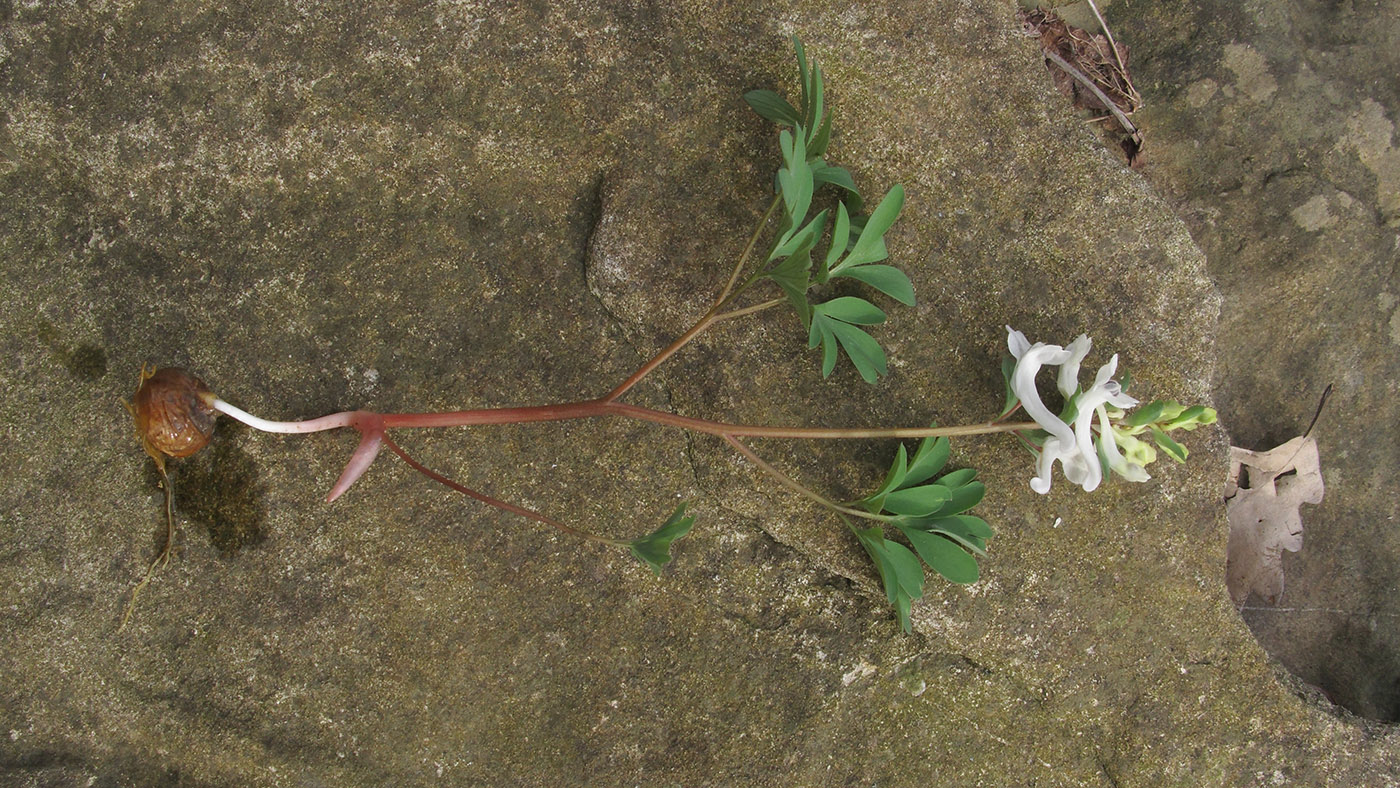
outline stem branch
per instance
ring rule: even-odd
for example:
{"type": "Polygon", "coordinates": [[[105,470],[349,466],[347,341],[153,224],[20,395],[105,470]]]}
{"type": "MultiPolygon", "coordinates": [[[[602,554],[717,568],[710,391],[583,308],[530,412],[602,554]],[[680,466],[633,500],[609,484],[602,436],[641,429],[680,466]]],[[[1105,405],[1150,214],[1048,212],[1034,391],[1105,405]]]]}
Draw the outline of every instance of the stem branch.
{"type": "Polygon", "coordinates": [[[580,530],[527,508],[496,499],[466,487],[424,466],[409,455],[388,436],[383,434],[382,440],[385,445],[415,470],[433,480],[474,499],[503,510],[546,524],[568,534],[593,541],[616,546],[626,546],[626,541],[603,537],[580,530]]]}
{"type": "MultiPolygon", "coordinates": [[[[708,311],[687,331],[657,354],[601,399],[607,403],[619,398],[675,353],[715,322],[759,310],[753,308],[726,313],[720,311],[739,291],[735,292],[735,286],[764,229],[781,201],[781,195],[775,197],[759,222],[738,259],[727,283],[708,311]]],[[[762,309],[769,308],[759,304],[762,309]]]]}
{"type": "Polygon", "coordinates": [[[832,501],[798,482],[764,460],[734,436],[726,434],[722,438],[758,468],[771,476],[788,489],[824,507],[842,514],[883,521],[890,519],[886,517],[843,506],[832,501]]]}

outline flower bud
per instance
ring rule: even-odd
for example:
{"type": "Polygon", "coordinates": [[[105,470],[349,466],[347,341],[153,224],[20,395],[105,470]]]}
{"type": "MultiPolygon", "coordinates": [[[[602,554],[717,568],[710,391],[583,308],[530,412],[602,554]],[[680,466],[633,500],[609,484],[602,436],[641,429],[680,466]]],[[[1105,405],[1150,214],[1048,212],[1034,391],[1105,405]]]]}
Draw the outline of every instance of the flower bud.
{"type": "Polygon", "coordinates": [[[210,441],[218,412],[213,407],[214,394],[202,381],[180,368],[163,368],[150,372],[143,368],[139,387],[130,406],[138,434],[148,454],[163,466],[163,456],[186,457],[195,453],[210,441]]]}

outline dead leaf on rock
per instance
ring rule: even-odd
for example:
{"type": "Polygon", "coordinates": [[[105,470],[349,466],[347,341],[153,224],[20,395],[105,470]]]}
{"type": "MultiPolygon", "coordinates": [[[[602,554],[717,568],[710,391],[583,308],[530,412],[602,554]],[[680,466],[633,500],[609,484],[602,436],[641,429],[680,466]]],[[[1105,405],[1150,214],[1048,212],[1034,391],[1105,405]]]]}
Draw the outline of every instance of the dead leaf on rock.
{"type": "Polygon", "coordinates": [[[1299,509],[1302,503],[1318,504],[1323,500],[1324,488],[1317,445],[1312,437],[1305,435],[1293,439],[1269,451],[1255,452],[1231,446],[1231,463],[1225,498],[1230,531],[1227,552],[1227,586],[1232,600],[1238,608],[1252,591],[1273,605],[1284,591],[1282,550],[1297,552],[1301,549],[1303,527],[1299,509]]]}

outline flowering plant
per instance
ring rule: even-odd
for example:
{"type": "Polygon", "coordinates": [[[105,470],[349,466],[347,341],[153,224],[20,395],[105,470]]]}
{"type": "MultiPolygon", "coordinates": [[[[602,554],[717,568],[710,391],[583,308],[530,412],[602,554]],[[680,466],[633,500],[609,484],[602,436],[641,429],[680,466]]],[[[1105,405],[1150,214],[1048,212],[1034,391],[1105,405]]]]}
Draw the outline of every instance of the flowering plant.
{"type": "Polygon", "coordinates": [[[1137,403],[1114,378],[1117,355],[1101,368],[1088,390],[1078,386],[1079,368],[1092,346],[1084,335],[1065,347],[1031,342],[1008,328],[1007,407],[993,421],[959,426],[880,427],[847,429],[726,423],[628,404],[623,398],[641,380],[713,325],[785,305],[792,307],[812,349],[820,349],[822,375],[829,378],[844,355],[864,381],[872,384],[888,372],[885,352],[867,328],[885,322],[886,312],[863,296],[831,294],[830,283],[843,278],[903,305],[915,304],[914,286],[901,270],[889,264],[885,236],[901,212],[905,193],[895,184],[869,212],[850,172],[823,159],[832,133],[822,72],[796,43],[801,99],[796,105],[767,90],[750,91],[744,98],[759,115],[778,124],[781,162],[775,177],[776,193],[711,306],[691,328],[605,394],[591,399],[539,406],[418,413],[342,412],[302,421],[274,421],[256,417],[222,399],[191,374],[172,368],[143,371],[131,409],[142,444],[161,474],[166,495],[167,542],[131,596],[123,626],[138,593],[169,558],[174,526],[173,496],[165,458],[190,456],[209,441],[216,418],[223,414],[258,430],[289,434],[353,428],[361,440],[326,497],[333,501],[346,493],[385,448],[425,476],[485,504],[606,546],[624,549],[657,574],[671,559],[671,548],[695,523],[683,502],[656,531],[636,538],[622,538],[587,532],[542,513],[483,494],[421,464],[390,434],[413,429],[609,417],[648,421],[715,437],[787,488],[826,509],[847,526],[871,558],[903,628],[909,632],[911,603],[923,595],[926,566],[953,583],[973,583],[993,530],[971,511],[986,494],[974,468],[949,469],[950,437],[1014,432],[1039,456],[1031,488],[1047,494],[1055,461],[1068,479],[1090,492],[1100,484],[1106,468],[1132,481],[1145,481],[1153,449],[1135,437],[1149,431],[1157,447],[1179,460],[1186,452],[1165,433],[1211,422],[1214,411],[1158,402],[1126,415],[1137,403]],[[756,437],[819,440],[863,438],[919,439],[912,453],[901,443],[880,487],[860,500],[842,503],[810,488],[767,462],[745,440],[756,437]],[[1064,406],[1057,415],[1043,402],[1036,387],[1039,371],[1055,365],[1064,406]],[[1020,408],[1034,421],[1007,421],[1020,408]],[[764,286],[769,294],[753,297],[764,286]]]}

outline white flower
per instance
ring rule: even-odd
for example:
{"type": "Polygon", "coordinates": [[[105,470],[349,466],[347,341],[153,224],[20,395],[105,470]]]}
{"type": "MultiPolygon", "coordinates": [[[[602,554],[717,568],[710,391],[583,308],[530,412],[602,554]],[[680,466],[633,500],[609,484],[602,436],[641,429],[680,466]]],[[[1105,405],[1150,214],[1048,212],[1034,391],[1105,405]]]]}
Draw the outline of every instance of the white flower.
{"type": "Polygon", "coordinates": [[[1098,449],[1102,449],[1111,469],[1134,482],[1148,478],[1142,466],[1129,462],[1120,452],[1105,408],[1109,405],[1122,409],[1136,405],[1138,401],[1123,393],[1119,384],[1112,379],[1118,363],[1117,354],[1097,372],[1093,386],[1079,394],[1079,366],[1093,345],[1083,333],[1066,348],[1040,343],[1031,344],[1022,333],[1008,327],[1008,349],[1017,360],[1010,382],[1013,394],[1019,399],[1024,410],[1049,435],[1042,444],[1036,468],[1037,472],[1030,485],[1034,491],[1045,495],[1050,489],[1054,462],[1060,461],[1066,479],[1088,491],[1096,489],[1102,481],[1103,472],[1098,449]],[[1035,380],[1041,368],[1048,365],[1060,367],[1057,377],[1057,389],[1077,407],[1074,422],[1071,426],[1048,409],[1039,396],[1035,380]],[[1101,433],[1096,448],[1093,431],[1093,418],[1098,415],[1101,433]]]}
{"type": "Polygon", "coordinates": [[[1031,488],[1041,494],[1049,492],[1054,461],[1060,460],[1064,463],[1067,476],[1071,473],[1070,464],[1075,460],[1076,443],[1072,428],[1048,409],[1041,400],[1036,385],[1036,377],[1042,365],[1064,365],[1074,354],[1057,345],[1031,344],[1022,333],[1008,327],[1008,348],[1017,361],[1010,383],[1012,390],[1029,416],[1050,435],[1044,442],[1037,467],[1037,476],[1031,480],[1031,488]]]}
{"type": "MultiPolygon", "coordinates": [[[[1090,473],[1082,480],[1071,480],[1081,484],[1087,492],[1097,488],[1102,478],[1102,471],[1093,441],[1092,422],[1096,412],[1109,404],[1121,409],[1129,408],[1137,404],[1137,400],[1122,393],[1120,384],[1111,379],[1116,370],[1118,359],[1116,353],[1098,372],[1093,386],[1076,399],[1078,411],[1074,424],[1074,428],[1077,450],[1090,466],[1090,473]]],[[[1108,432],[1108,443],[1114,443],[1111,428],[1108,432]]]]}
{"type": "Polygon", "coordinates": [[[1092,347],[1092,341],[1084,334],[1083,333],[1066,347],[1071,356],[1061,365],[1057,380],[1057,386],[1062,395],[1067,398],[1074,395],[1078,387],[1078,380],[1080,365],[1092,347]]]}

